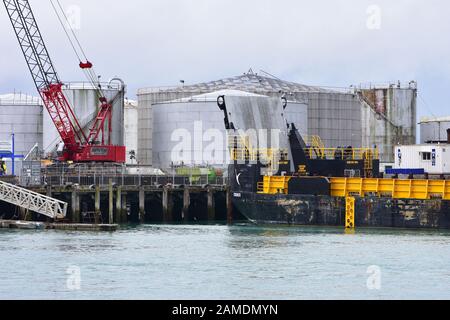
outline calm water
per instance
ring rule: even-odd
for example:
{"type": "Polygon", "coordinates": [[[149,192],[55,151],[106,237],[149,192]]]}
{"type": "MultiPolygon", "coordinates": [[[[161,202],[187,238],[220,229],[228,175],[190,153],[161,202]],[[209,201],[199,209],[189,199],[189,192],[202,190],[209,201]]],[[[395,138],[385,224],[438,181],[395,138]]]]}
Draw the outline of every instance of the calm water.
{"type": "Polygon", "coordinates": [[[224,226],[143,226],[136,229],[131,228],[114,233],[95,233],[48,231],[18,231],[0,230],[0,298],[53,299],[280,299],[407,299],[411,298],[430,299],[450,298],[450,232],[389,231],[383,230],[358,232],[354,235],[344,235],[341,229],[256,227],[243,225],[230,227],[224,226]],[[381,289],[369,290],[367,286],[368,266],[377,265],[381,273],[381,289]],[[81,286],[79,290],[70,290],[67,285],[68,276],[67,269],[75,265],[81,272],[81,286]]]}

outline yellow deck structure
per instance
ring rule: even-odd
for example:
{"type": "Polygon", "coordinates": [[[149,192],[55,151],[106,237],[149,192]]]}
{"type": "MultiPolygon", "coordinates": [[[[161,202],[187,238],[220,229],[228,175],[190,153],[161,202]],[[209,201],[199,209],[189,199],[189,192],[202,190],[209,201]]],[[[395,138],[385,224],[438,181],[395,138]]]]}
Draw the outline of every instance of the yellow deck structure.
{"type": "MultiPolygon", "coordinates": [[[[355,229],[355,209],[356,197],[376,196],[381,198],[426,200],[435,199],[450,200],[450,181],[442,180],[411,180],[389,179],[361,178],[330,178],[331,190],[331,196],[339,198],[345,198],[346,214],[345,218],[346,220],[345,226],[347,231],[355,229]]],[[[258,194],[289,194],[289,181],[293,178],[289,176],[265,176],[264,181],[258,184],[258,194]]]]}
{"type": "Polygon", "coordinates": [[[394,199],[412,199],[425,200],[437,198],[445,200],[450,200],[450,181],[444,180],[405,180],[397,179],[343,178],[331,178],[331,195],[335,197],[342,197],[355,196],[364,197],[368,195],[382,197],[390,197],[394,199]]]}
{"type": "MultiPolygon", "coordinates": [[[[420,200],[437,199],[450,200],[450,181],[444,180],[412,180],[390,179],[362,178],[330,178],[331,188],[331,195],[334,197],[350,197],[354,196],[363,197],[369,196],[386,197],[396,199],[416,199],[420,200]]],[[[265,176],[264,181],[258,184],[258,193],[263,194],[288,194],[288,185],[292,177],[288,176],[265,176]]]]}

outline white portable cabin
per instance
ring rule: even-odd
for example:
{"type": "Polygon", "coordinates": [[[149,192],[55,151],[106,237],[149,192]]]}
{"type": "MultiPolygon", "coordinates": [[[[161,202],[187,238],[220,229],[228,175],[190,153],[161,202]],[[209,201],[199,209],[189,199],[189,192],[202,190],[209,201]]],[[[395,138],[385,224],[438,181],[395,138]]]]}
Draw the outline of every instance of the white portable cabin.
{"type": "Polygon", "coordinates": [[[411,173],[417,170],[422,170],[426,173],[435,175],[450,174],[450,144],[423,144],[419,145],[395,146],[395,161],[394,170],[403,170],[406,172],[410,171],[411,173]]]}

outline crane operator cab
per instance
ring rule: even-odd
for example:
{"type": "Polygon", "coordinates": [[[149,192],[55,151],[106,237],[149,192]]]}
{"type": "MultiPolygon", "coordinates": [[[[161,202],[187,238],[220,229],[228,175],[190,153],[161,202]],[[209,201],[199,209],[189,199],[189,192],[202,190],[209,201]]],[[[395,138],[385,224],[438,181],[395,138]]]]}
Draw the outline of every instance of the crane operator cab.
{"type": "Polygon", "coordinates": [[[6,162],[2,160],[0,160],[0,176],[6,176],[7,174],[7,169],[6,162]]]}

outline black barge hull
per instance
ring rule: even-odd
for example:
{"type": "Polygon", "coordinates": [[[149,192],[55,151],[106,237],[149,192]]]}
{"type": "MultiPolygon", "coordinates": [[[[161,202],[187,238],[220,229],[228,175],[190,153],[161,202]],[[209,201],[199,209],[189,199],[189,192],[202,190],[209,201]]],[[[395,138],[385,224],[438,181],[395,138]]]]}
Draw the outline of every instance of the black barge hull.
{"type": "MultiPolygon", "coordinates": [[[[264,224],[302,225],[325,226],[345,226],[345,199],[328,196],[302,195],[275,195],[259,194],[250,192],[233,193],[233,203],[240,212],[253,223],[264,224]]],[[[366,227],[432,229],[450,229],[450,201],[444,201],[440,199],[432,200],[404,200],[385,198],[367,197],[365,198],[356,198],[355,208],[356,214],[355,219],[356,227],[366,227]]]]}

